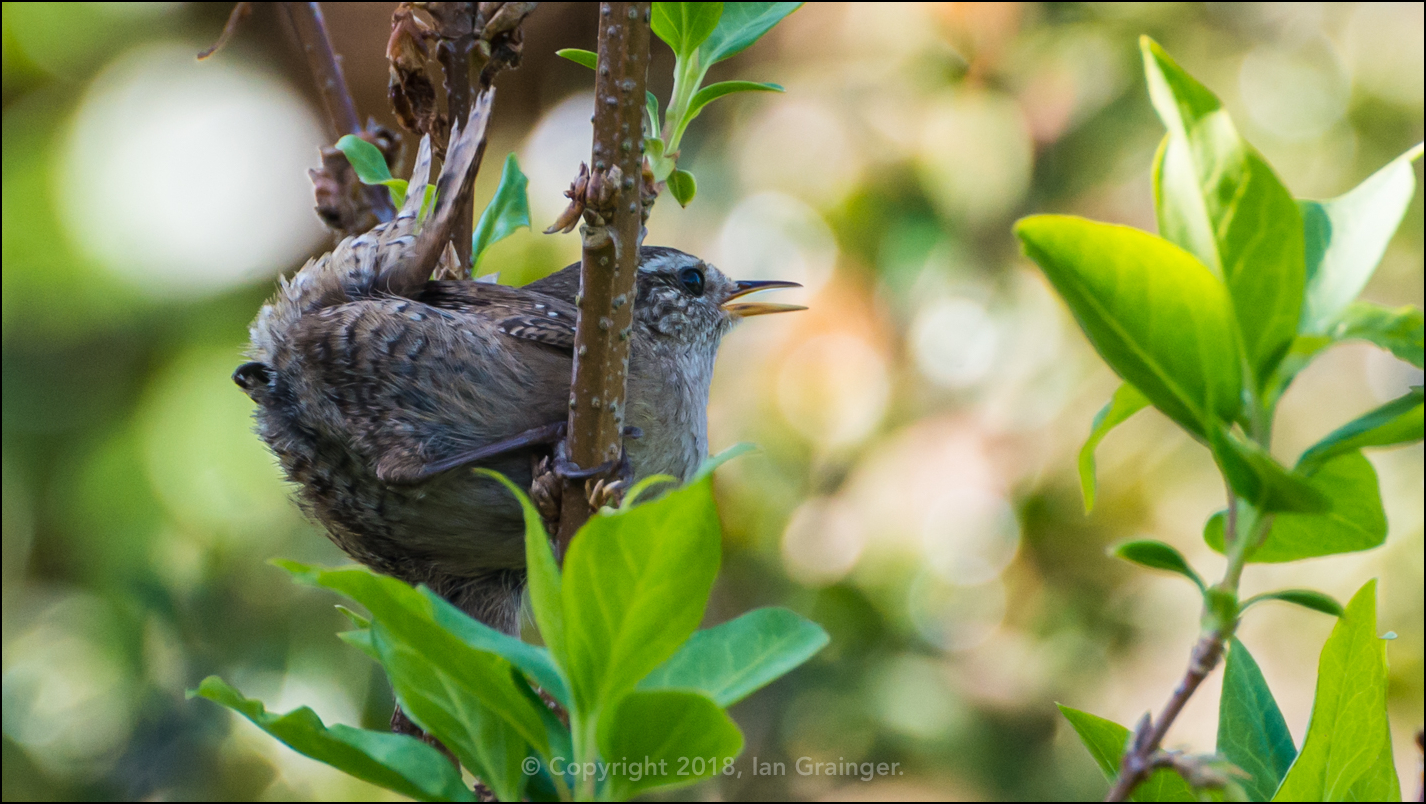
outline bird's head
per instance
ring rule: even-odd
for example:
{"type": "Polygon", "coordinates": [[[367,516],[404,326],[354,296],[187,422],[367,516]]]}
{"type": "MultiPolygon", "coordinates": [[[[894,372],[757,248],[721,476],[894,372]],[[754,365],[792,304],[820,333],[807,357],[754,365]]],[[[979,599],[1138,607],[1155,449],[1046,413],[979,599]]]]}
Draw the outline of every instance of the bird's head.
{"type": "Polygon", "coordinates": [[[747,317],[808,309],[797,305],[735,300],[764,289],[800,287],[799,283],[776,280],[753,280],[735,281],[702,259],[675,249],[663,247],[643,247],[640,251],[640,265],[637,280],[635,314],[637,321],[655,337],[667,337],[693,344],[706,343],[713,345],[740,320],[747,317]]]}

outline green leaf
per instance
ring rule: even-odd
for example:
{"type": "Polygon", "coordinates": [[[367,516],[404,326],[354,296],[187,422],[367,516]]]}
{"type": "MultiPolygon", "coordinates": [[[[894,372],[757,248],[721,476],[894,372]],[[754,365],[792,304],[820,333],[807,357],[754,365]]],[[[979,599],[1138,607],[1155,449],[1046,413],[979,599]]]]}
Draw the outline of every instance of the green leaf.
{"type": "Polygon", "coordinates": [[[1419,369],[1423,367],[1423,311],[1414,305],[1391,309],[1367,302],[1352,302],[1327,329],[1333,341],[1364,340],[1390,351],[1399,358],[1410,363],[1419,369]]]}
{"type": "Polygon", "coordinates": [[[548,650],[496,630],[474,619],[426,587],[421,587],[419,591],[431,602],[435,621],[470,647],[502,656],[526,675],[532,682],[551,695],[563,706],[568,708],[570,704],[567,682],[552,660],[548,650]]]}
{"type": "Polygon", "coordinates": [[[344,153],[359,179],[364,183],[371,185],[380,184],[392,178],[389,168],[381,152],[375,145],[349,133],[338,140],[335,147],[344,153]]]}
{"type": "Polygon", "coordinates": [[[1310,472],[1336,456],[1366,447],[1396,445],[1421,441],[1423,437],[1423,391],[1421,386],[1415,386],[1405,395],[1368,412],[1335,430],[1304,452],[1298,462],[1299,471],[1310,472]]]}
{"type": "Polygon", "coordinates": [[[291,562],[275,562],[292,573],[301,581],[336,591],[362,604],[372,613],[373,627],[380,625],[404,647],[409,647],[429,665],[448,677],[442,682],[460,686],[479,696],[479,702],[501,717],[538,750],[548,752],[549,745],[539,711],[520,691],[513,677],[511,663],[496,654],[470,647],[436,621],[434,608],[429,599],[411,587],[393,578],[377,575],[363,568],[324,569],[291,562]]]}
{"type": "Polygon", "coordinates": [[[518,731],[480,700],[485,691],[471,686],[474,676],[460,672],[455,665],[463,657],[442,655],[420,650],[393,634],[378,621],[371,627],[372,640],[403,709],[414,723],[439,740],[458,757],[462,764],[490,787],[501,801],[517,801],[523,798],[525,776],[519,765],[526,757],[527,743],[518,731]]]}
{"type": "Polygon", "coordinates": [[[1228,286],[1248,363],[1261,391],[1297,333],[1303,300],[1305,273],[1302,219],[1294,200],[1264,159],[1239,136],[1227,112],[1213,93],[1186,73],[1151,38],[1140,37],[1151,101],[1169,133],[1154,169],[1156,202],[1162,234],[1191,252],[1222,277],[1228,286]]]}
{"type": "Polygon", "coordinates": [[[1216,751],[1250,776],[1240,781],[1252,801],[1269,801],[1297,753],[1283,716],[1256,663],[1241,642],[1234,637],[1227,656],[1221,698],[1216,751]]]}
{"type": "Polygon", "coordinates": [[[1302,321],[1302,332],[1323,332],[1350,302],[1354,300],[1370,279],[1407,210],[1415,194],[1415,172],[1411,163],[1423,153],[1419,143],[1342,196],[1326,201],[1300,201],[1306,247],[1307,285],[1302,321]]]}
{"type": "Polygon", "coordinates": [[[382,661],[373,642],[369,627],[343,632],[338,632],[337,637],[343,642],[359,650],[378,663],[382,661]]]}
{"type": "Polygon", "coordinates": [[[564,48],[556,51],[556,55],[569,60],[593,70],[597,68],[597,54],[591,51],[575,48],[564,48]]]}
{"type": "Polygon", "coordinates": [[[803,4],[798,2],[765,3],[740,2],[724,4],[723,13],[717,25],[700,49],[700,64],[704,68],[735,55],[753,44],[779,22],[803,4]]]}
{"type": "Polygon", "coordinates": [[[489,469],[477,468],[474,473],[490,477],[505,486],[520,503],[525,524],[525,547],[527,582],[532,609],[543,640],[561,667],[568,667],[565,649],[565,614],[562,599],[562,578],[540,515],[524,491],[502,475],[489,469]]]}
{"type": "MultiPolygon", "coordinates": [[[[1057,704],[1060,711],[1075,730],[1082,742],[1104,774],[1111,782],[1117,778],[1121,761],[1130,737],[1130,730],[1112,721],[1072,708],[1057,704]]],[[[1173,770],[1160,768],[1154,771],[1149,778],[1139,785],[1130,797],[1131,801],[1175,802],[1198,801],[1198,797],[1186,781],[1173,770]]]]}
{"type": "Polygon", "coordinates": [[[360,181],[368,185],[382,185],[387,187],[394,205],[399,208],[403,205],[408,184],[406,180],[392,177],[384,157],[379,149],[369,142],[351,134],[340,137],[335,147],[344,153],[360,181]]]}
{"type": "Polygon", "coordinates": [[[369,628],[371,624],[371,620],[364,616],[341,604],[336,604],[335,608],[351,621],[357,628],[369,628]]]}
{"type": "MultiPolygon", "coordinates": [[[[1374,468],[1358,450],[1336,457],[1318,466],[1308,480],[1330,503],[1329,512],[1314,514],[1281,513],[1274,517],[1271,530],[1263,544],[1247,556],[1250,563],[1274,563],[1369,549],[1383,544],[1387,534],[1387,525],[1374,468]]],[[[1218,552],[1224,551],[1223,512],[1218,512],[1205,526],[1205,541],[1218,552]]]]}
{"type": "Polygon", "coordinates": [[[1276,512],[1285,511],[1319,513],[1327,511],[1330,506],[1329,499],[1302,475],[1290,472],[1256,444],[1241,438],[1233,432],[1220,427],[1212,431],[1210,444],[1216,462],[1235,493],[1261,512],[1276,512]]]}
{"type": "Polygon", "coordinates": [[[1129,383],[1122,383],[1107,404],[1098,412],[1093,421],[1090,435],[1080,450],[1078,461],[1079,473],[1086,515],[1092,511],[1097,493],[1097,483],[1095,453],[1098,445],[1110,431],[1150,403],[1146,397],[1129,383]]]}
{"type": "Polygon", "coordinates": [[[654,176],[655,181],[667,181],[676,167],[676,160],[665,156],[666,144],[662,139],[655,137],[645,139],[646,155],[650,163],[654,176]]]}
{"type": "Polygon", "coordinates": [[[575,709],[583,722],[592,722],[651,671],[670,657],[691,636],[702,616],[719,563],[721,532],[708,478],[664,495],[661,499],[616,513],[602,512],[593,516],[573,538],[563,565],[563,610],[566,620],[564,668],[572,684],[575,709]]]}
{"type": "Polygon", "coordinates": [[[682,207],[686,207],[694,198],[697,188],[696,180],[690,172],[678,168],[667,178],[667,185],[674,197],[682,207]]]}
{"type": "Polygon", "coordinates": [[[1243,609],[1262,601],[1273,600],[1278,600],[1291,603],[1337,617],[1342,616],[1344,610],[1340,603],[1330,596],[1313,590],[1299,589],[1290,589],[1256,595],[1243,603],[1243,609]]]}
{"type": "Polygon", "coordinates": [[[657,98],[651,91],[646,91],[646,117],[645,121],[646,129],[645,135],[646,139],[659,137],[661,130],[659,103],[657,98]]]}
{"type": "Polygon", "coordinates": [[[1376,580],[1368,581],[1350,601],[1343,616],[1337,622],[1322,651],[1312,712],[1302,750],[1275,794],[1273,801],[1401,801],[1401,790],[1394,763],[1386,708],[1387,676],[1385,642],[1377,636],[1376,605],[1376,580]]]}
{"type": "Polygon", "coordinates": [[[741,92],[786,92],[783,87],[774,83],[764,83],[740,80],[715,83],[701,88],[693,97],[690,102],[684,118],[684,127],[701,113],[702,108],[713,101],[730,94],[741,92]]]}
{"type": "Polygon", "coordinates": [[[527,193],[528,180],[519,167],[516,156],[513,152],[508,155],[503,167],[500,181],[492,199],[481,215],[473,233],[472,266],[478,266],[482,256],[490,246],[513,233],[517,228],[530,226],[530,216],[527,193]]]}
{"type": "Polygon", "coordinates": [[[277,739],[302,754],[363,780],[412,798],[425,801],[475,801],[474,795],[463,784],[459,771],[436,749],[410,736],[355,728],[338,724],[327,728],[310,708],[303,707],[282,715],[267,712],[260,701],[246,698],[214,675],[203,680],[197,690],[189,691],[188,697],[201,696],[234,710],[277,739]]]}
{"type": "Polygon", "coordinates": [[[724,4],[720,2],[655,2],[652,9],[651,26],[652,32],[669,45],[679,60],[685,60],[696,52],[718,25],[723,13],[724,4]]]}
{"type": "Polygon", "coordinates": [[[764,608],[755,610],[727,623],[695,633],[678,651],[639,683],[638,690],[689,689],[704,693],[721,706],[730,706],[800,665],[826,645],[829,638],[820,626],[785,608],[764,608]]]}
{"type": "Polygon", "coordinates": [[[691,479],[690,483],[711,475],[717,468],[734,459],[758,451],[757,445],[749,442],[739,442],[703,460],[691,479]]]}
{"type": "Polygon", "coordinates": [[[1177,573],[1189,579],[1202,591],[1207,588],[1201,577],[1192,568],[1180,552],[1166,543],[1155,540],[1138,540],[1119,544],[1111,549],[1111,554],[1122,559],[1148,567],[1177,573]]]}
{"type": "Polygon", "coordinates": [[[1423,317],[1421,309],[1413,306],[1390,309],[1371,303],[1358,301],[1348,305],[1326,329],[1327,334],[1298,335],[1278,369],[1271,393],[1265,396],[1265,408],[1270,410],[1298,374],[1323,350],[1336,343],[1353,340],[1364,340],[1390,351],[1399,358],[1421,368],[1423,355],[1423,317]]]}
{"type": "Polygon", "coordinates": [[[601,755],[612,762],[607,799],[624,800],[654,789],[685,786],[720,774],[743,749],[742,733],[723,709],[704,695],[688,691],[661,690],[633,692],[624,698],[600,733],[599,746],[601,755]]]}
{"type": "Polygon", "coordinates": [[[1163,239],[1128,227],[1095,222],[1071,216],[1039,215],[1020,220],[1014,228],[1024,247],[1065,300],[1093,345],[1113,370],[1184,428],[1205,441],[1211,421],[1234,419],[1241,405],[1241,358],[1226,287],[1192,255],[1163,239]]]}

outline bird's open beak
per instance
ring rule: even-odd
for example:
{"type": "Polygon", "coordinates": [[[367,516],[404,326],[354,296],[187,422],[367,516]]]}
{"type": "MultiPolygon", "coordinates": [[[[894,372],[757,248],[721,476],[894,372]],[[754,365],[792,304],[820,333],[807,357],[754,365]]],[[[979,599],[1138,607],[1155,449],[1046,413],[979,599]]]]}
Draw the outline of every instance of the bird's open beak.
{"type": "Polygon", "coordinates": [[[778,280],[768,280],[764,281],[736,281],[736,290],[725,299],[722,305],[723,310],[738,317],[745,317],[803,310],[809,309],[804,306],[797,305],[757,302],[731,303],[733,300],[761,290],[780,288],[792,288],[801,287],[800,283],[778,280]]]}

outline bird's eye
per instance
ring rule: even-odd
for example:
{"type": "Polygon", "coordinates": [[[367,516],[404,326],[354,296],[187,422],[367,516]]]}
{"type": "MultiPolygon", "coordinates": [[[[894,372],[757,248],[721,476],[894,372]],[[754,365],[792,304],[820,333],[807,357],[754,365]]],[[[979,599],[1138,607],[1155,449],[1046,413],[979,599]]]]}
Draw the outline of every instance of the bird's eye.
{"type": "Polygon", "coordinates": [[[685,268],[679,274],[679,280],[685,289],[693,296],[701,296],[704,291],[704,276],[702,272],[695,268],[685,268]]]}

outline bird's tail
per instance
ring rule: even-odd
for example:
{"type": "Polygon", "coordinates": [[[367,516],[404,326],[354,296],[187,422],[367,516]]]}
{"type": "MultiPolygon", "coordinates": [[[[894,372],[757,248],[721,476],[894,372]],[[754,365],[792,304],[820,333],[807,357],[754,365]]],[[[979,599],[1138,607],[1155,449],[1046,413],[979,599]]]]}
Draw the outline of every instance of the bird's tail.
{"type": "Polygon", "coordinates": [[[278,291],[251,325],[252,348],[249,354],[258,360],[267,360],[295,322],[308,313],[361,298],[384,294],[408,295],[417,291],[430,277],[450,237],[460,200],[468,193],[485,148],[485,134],[495,90],[483,91],[476,99],[464,126],[454,125],[446,159],[437,183],[433,207],[422,221],[420,211],[426,194],[432,157],[429,136],[422,139],[405,202],[394,219],[360,235],[344,239],[334,250],[310,261],[290,280],[280,280],[278,291]]]}
{"type": "MultiPolygon", "coordinates": [[[[469,192],[486,146],[485,134],[495,89],[491,88],[482,92],[475,100],[465,126],[453,128],[445,162],[437,183],[434,206],[418,233],[413,247],[396,260],[383,266],[376,281],[377,289],[397,295],[408,295],[418,290],[430,277],[450,237],[461,202],[469,192]]],[[[417,187],[412,186],[400,215],[406,215],[412,207],[419,211],[425,186],[416,194],[417,187]]]]}

